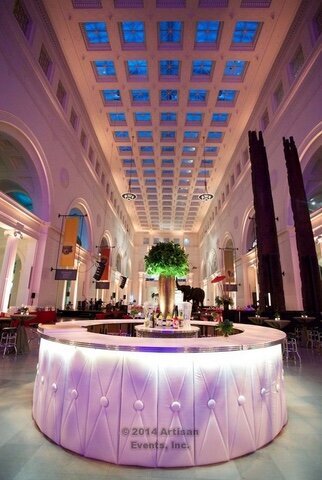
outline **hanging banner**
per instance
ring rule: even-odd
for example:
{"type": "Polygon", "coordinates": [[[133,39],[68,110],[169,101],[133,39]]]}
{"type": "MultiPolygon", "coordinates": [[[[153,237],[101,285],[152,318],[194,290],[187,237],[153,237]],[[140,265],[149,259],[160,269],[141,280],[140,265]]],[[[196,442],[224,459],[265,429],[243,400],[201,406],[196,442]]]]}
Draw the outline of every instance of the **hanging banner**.
{"type": "Polygon", "coordinates": [[[102,275],[100,279],[102,281],[107,281],[109,280],[109,276],[110,258],[110,247],[100,247],[101,261],[104,262],[105,262],[105,267],[102,275]]]}
{"type": "Polygon", "coordinates": [[[73,267],[75,258],[76,250],[77,235],[78,231],[79,217],[75,216],[65,218],[64,233],[61,248],[59,263],[59,267],[73,267]]]}

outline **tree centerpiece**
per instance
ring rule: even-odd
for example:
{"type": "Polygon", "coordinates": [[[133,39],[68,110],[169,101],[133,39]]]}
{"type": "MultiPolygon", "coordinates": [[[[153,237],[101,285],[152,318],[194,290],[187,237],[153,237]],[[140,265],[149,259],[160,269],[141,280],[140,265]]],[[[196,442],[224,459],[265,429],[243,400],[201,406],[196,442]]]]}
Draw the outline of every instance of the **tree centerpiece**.
{"type": "Polygon", "coordinates": [[[167,242],[159,242],[151,247],[148,253],[144,258],[145,262],[145,269],[148,274],[159,275],[159,296],[160,310],[163,316],[165,317],[173,312],[174,304],[175,282],[175,277],[185,276],[189,271],[188,260],[188,256],[182,247],[172,241],[167,242]]]}

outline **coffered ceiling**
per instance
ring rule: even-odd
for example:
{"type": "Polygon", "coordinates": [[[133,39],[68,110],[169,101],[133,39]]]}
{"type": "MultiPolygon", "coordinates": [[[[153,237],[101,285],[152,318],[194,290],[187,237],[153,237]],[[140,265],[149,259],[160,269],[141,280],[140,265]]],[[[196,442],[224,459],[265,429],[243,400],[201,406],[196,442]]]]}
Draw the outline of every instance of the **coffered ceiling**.
{"type": "Polygon", "coordinates": [[[245,127],[265,81],[299,6],[299,0],[42,0],[44,4],[103,150],[119,191],[120,197],[128,210],[136,230],[184,231],[189,232],[198,231],[207,209],[216,202],[216,190],[245,127]],[[131,201],[122,198],[120,194],[130,190],[137,198],[131,201]],[[215,197],[206,203],[198,197],[207,191],[215,197]]]}

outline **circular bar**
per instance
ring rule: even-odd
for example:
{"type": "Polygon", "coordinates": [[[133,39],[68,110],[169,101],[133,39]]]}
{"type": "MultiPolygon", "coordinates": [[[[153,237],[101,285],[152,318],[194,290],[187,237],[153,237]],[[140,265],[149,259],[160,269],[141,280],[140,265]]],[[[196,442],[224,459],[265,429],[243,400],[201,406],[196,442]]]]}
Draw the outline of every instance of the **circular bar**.
{"type": "Polygon", "coordinates": [[[58,445],[84,456],[117,464],[150,467],[185,467],[223,462],[252,452],[273,440],[287,422],[281,345],[286,336],[281,330],[251,325],[237,324],[241,333],[227,337],[187,338],[150,338],[103,335],[86,331],[89,324],[107,324],[108,320],[60,322],[54,325],[40,325],[39,332],[41,338],[38,365],[33,398],[33,417],[40,430],[58,445]]]}

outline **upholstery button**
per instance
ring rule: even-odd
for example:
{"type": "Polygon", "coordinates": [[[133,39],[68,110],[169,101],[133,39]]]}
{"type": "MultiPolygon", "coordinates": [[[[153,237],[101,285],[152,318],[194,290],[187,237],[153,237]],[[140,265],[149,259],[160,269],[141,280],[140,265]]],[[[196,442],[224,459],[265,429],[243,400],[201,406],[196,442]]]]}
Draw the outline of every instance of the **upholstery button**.
{"type": "Polygon", "coordinates": [[[76,389],[73,389],[71,392],[71,394],[72,398],[77,399],[78,395],[78,393],[76,389]]]}
{"type": "Polygon", "coordinates": [[[264,388],[262,388],[260,392],[263,397],[266,393],[266,389],[264,388]]]}
{"type": "Polygon", "coordinates": [[[214,409],[216,404],[216,403],[215,399],[210,399],[208,400],[208,404],[207,404],[209,409],[214,409]]]}
{"type": "Polygon", "coordinates": [[[171,410],[174,412],[179,411],[181,409],[181,405],[180,402],[176,401],[172,402],[171,406],[171,410]]]}
{"type": "Polygon", "coordinates": [[[109,400],[105,397],[107,396],[102,396],[100,399],[100,403],[102,407],[107,407],[109,404],[109,400]]]}
{"type": "Polygon", "coordinates": [[[41,376],[41,382],[43,385],[44,381],[44,376],[41,376]]]}
{"type": "Polygon", "coordinates": [[[140,400],[136,400],[133,405],[134,409],[138,411],[140,411],[144,409],[144,403],[140,400]]]}
{"type": "Polygon", "coordinates": [[[276,392],[279,392],[280,390],[280,386],[278,382],[276,385],[276,392]]]}
{"type": "Polygon", "coordinates": [[[245,404],[246,400],[244,395],[240,395],[238,398],[238,404],[241,405],[245,404]]]}
{"type": "Polygon", "coordinates": [[[57,385],[58,384],[54,383],[52,385],[52,390],[55,394],[57,390],[57,385]]]}

